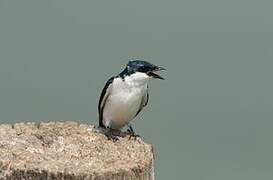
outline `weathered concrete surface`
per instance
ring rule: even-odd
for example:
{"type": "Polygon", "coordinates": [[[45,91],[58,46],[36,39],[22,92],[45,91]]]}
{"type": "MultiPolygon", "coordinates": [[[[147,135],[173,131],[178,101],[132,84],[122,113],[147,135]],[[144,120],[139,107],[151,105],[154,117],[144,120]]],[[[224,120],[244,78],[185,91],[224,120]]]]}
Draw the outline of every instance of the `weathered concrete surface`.
{"type": "Polygon", "coordinates": [[[50,122],[41,124],[29,123],[18,123],[14,125],[0,125],[0,179],[79,179],[130,179],[149,180],[154,179],[153,158],[153,154],[151,145],[146,144],[140,139],[135,140],[126,136],[115,142],[108,140],[103,134],[93,132],[95,126],[70,122],[50,122]]]}

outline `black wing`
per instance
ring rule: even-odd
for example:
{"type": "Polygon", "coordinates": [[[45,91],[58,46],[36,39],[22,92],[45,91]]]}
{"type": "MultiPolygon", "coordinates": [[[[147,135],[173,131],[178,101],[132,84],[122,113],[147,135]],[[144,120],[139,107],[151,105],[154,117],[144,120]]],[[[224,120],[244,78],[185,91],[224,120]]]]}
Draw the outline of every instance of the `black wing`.
{"type": "Polygon", "coordinates": [[[149,99],[148,86],[147,89],[146,93],[142,98],[142,99],[138,112],[137,111],[136,116],[140,113],[144,106],[145,107],[148,103],[149,99]]]}
{"type": "Polygon", "coordinates": [[[99,118],[99,126],[105,128],[105,127],[103,123],[103,111],[105,104],[106,101],[109,96],[110,92],[108,91],[111,89],[111,85],[115,77],[111,77],[106,83],[101,93],[98,106],[99,118]]]}

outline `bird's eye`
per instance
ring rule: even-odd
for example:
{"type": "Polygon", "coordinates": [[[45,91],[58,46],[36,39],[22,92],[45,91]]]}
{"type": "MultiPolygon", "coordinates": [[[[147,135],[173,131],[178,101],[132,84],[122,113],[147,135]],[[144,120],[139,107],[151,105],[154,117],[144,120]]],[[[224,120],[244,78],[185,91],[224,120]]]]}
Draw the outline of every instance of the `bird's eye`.
{"type": "Polygon", "coordinates": [[[144,66],[142,66],[139,68],[139,72],[146,72],[144,73],[148,72],[148,68],[144,66]]]}

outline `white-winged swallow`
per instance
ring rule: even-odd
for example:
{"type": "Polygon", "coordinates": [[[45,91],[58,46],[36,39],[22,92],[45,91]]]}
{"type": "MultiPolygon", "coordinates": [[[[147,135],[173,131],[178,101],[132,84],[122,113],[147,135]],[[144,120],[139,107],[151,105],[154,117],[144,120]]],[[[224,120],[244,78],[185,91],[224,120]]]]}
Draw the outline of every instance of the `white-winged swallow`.
{"type": "MultiPolygon", "coordinates": [[[[128,131],[131,135],[136,136],[129,122],[134,119],[141,111],[147,104],[149,99],[148,86],[148,82],[152,79],[165,79],[154,72],[165,70],[163,67],[160,67],[143,60],[130,60],[127,64],[125,68],[119,75],[111,77],[106,83],[101,93],[98,106],[99,116],[99,127],[109,130],[108,132],[111,132],[111,130],[121,130],[126,124],[129,128],[128,131]]],[[[117,137],[111,133],[107,133],[107,138],[117,140],[117,137]]]]}

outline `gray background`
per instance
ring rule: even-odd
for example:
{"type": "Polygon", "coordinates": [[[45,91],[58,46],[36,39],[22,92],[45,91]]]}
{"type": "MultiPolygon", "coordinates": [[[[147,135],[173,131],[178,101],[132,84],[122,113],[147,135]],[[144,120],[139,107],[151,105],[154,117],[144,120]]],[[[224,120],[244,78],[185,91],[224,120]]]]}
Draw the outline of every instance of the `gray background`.
{"type": "Polygon", "coordinates": [[[150,86],[151,94],[149,105],[134,123],[135,130],[148,142],[155,146],[157,179],[218,180],[269,180],[273,179],[273,127],[272,65],[273,31],[273,0],[149,0],[83,1],[61,0],[44,1],[32,0],[0,0],[0,119],[2,123],[24,121],[61,120],[76,120],[87,123],[97,123],[97,104],[101,89],[108,77],[120,72],[129,58],[136,57],[146,59],[153,63],[166,67],[168,71],[161,74],[168,80],[162,81],[153,81],[150,86]]]}

